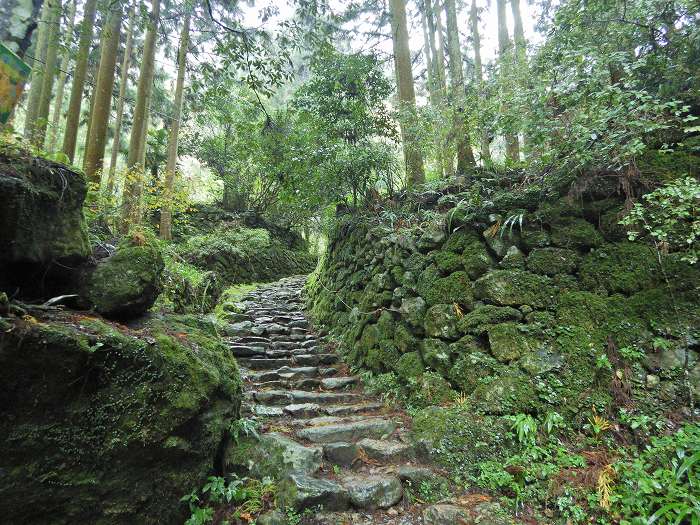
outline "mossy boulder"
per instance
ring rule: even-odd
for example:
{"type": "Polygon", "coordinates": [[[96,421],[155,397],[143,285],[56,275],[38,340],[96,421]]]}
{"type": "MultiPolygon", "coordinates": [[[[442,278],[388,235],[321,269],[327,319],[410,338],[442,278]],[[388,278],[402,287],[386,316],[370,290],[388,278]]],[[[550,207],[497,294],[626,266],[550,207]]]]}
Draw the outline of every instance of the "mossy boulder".
{"type": "Polygon", "coordinates": [[[557,290],[550,278],[519,270],[494,270],[474,282],[474,296],[488,303],[503,306],[511,306],[528,305],[539,308],[546,307],[554,302],[557,290]]]}
{"type": "Polygon", "coordinates": [[[405,380],[418,377],[423,374],[425,367],[418,351],[408,352],[402,355],[395,364],[394,369],[398,376],[405,380]]]}
{"type": "Polygon", "coordinates": [[[186,510],[178,500],[205,481],[207,476],[224,468],[217,459],[228,441],[228,427],[238,416],[241,399],[241,385],[237,365],[228,348],[206,330],[177,322],[177,329],[170,332],[168,319],[156,321],[136,333],[93,319],[65,314],[53,314],[53,319],[18,320],[0,335],[0,404],[5,408],[0,428],[3,452],[0,464],[2,475],[0,508],[7,523],[73,524],[78,523],[182,523],[186,510]]]}
{"type": "Polygon", "coordinates": [[[476,279],[480,277],[490,269],[494,263],[493,258],[483,242],[476,240],[468,244],[465,248],[462,255],[463,267],[470,279],[476,279]]]}
{"type": "Polygon", "coordinates": [[[580,262],[580,257],[576,251],[564,248],[537,248],[532,250],[527,259],[527,269],[532,272],[540,274],[552,276],[558,274],[574,273],[580,262]]]}
{"type": "Polygon", "coordinates": [[[608,244],[588,254],[581,263],[580,274],[581,283],[586,289],[593,290],[601,289],[611,293],[619,292],[629,294],[654,286],[658,281],[660,274],[656,255],[649,246],[640,243],[625,242],[617,244],[608,244]]]}
{"type": "Polygon", "coordinates": [[[414,326],[418,326],[422,325],[426,310],[426,301],[421,297],[409,297],[402,300],[400,311],[404,319],[410,324],[414,326]]]}
{"type": "Polygon", "coordinates": [[[421,273],[418,284],[417,289],[418,294],[423,298],[428,306],[447,303],[455,303],[460,305],[467,309],[471,309],[473,305],[473,299],[471,283],[466,272],[463,271],[455,272],[446,277],[441,277],[435,266],[430,266],[421,273]]]}
{"type": "Polygon", "coordinates": [[[457,328],[458,318],[453,304],[440,304],[430,307],[426,312],[424,324],[425,333],[430,337],[437,337],[450,340],[457,339],[459,335],[457,328]]]}
{"type": "Polygon", "coordinates": [[[422,340],[421,347],[421,353],[422,359],[426,366],[446,377],[451,366],[451,350],[447,342],[434,338],[427,338],[422,340]]]}
{"type": "Polygon", "coordinates": [[[501,362],[509,362],[517,359],[523,355],[537,350],[541,345],[540,341],[526,332],[527,328],[525,325],[521,325],[514,323],[500,323],[502,324],[493,325],[487,329],[490,348],[492,355],[501,362]]]}
{"type": "Polygon", "coordinates": [[[431,257],[438,270],[444,275],[448,275],[451,273],[462,269],[464,260],[461,255],[445,250],[431,252],[431,257]]]}
{"type": "Polygon", "coordinates": [[[67,166],[26,155],[9,156],[4,152],[0,156],[0,289],[16,294],[18,288],[21,296],[42,297],[63,293],[73,293],[72,284],[76,276],[74,269],[87,259],[91,252],[83,210],[83,205],[87,192],[87,186],[83,175],[71,170],[67,166]]]}
{"type": "Polygon", "coordinates": [[[489,382],[481,382],[474,390],[472,396],[475,406],[485,414],[498,415],[512,414],[524,412],[526,413],[534,411],[539,403],[531,376],[520,372],[516,369],[506,371],[501,371],[500,375],[493,377],[489,382]]]}
{"type": "Polygon", "coordinates": [[[455,388],[462,392],[471,393],[479,385],[481,381],[495,373],[499,370],[500,364],[495,358],[483,352],[474,352],[467,354],[459,355],[449,372],[448,378],[455,388]]]}
{"type": "Polygon", "coordinates": [[[542,248],[550,246],[551,242],[550,236],[548,232],[542,228],[534,225],[525,225],[520,234],[522,246],[527,250],[532,250],[536,248],[542,248]]]}
{"type": "Polygon", "coordinates": [[[478,335],[484,334],[491,325],[511,321],[518,321],[523,318],[523,314],[517,309],[510,307],[503,307],[492,305],[483,305],[476,308],[462,317],[459,322],[459,329],[463,332],[478,335]]]}
{"type": "Polygon", "coordinates": [[[552,224],[551,241],[554,246],[577,249],[583,250],[600,246],[603,242],[603,238],[599,231],[590,223],[584,219],[573,217],[565,217],[558,220],[552,224]]]}
{"type": "Polygon", "coordinates": [[[161,291],[161,277],[164,267],[163,257],[156,243],[147,241],[136,243],[132,240],[127,240],[120,245],[115,254],[99,261],[93,271],[90,271],[85,284],[84,298],[97,312],[108,318],[127,319],[139,316],[152,306],[161,291]]]}
{"type": "Polygon", "coordinates": [[[478,415],[470,404],[460,404],[447,407],[432,406],[415,412],[410,438],[415,442],[424,445],[430,453],[431,457],[444,467],[448,468],[454,478],[466,482],[479,474],[479,463],[486,461],[502,461],[515,451],[516,445],[510,437],[509,423],[502,418],[478,415]]]}

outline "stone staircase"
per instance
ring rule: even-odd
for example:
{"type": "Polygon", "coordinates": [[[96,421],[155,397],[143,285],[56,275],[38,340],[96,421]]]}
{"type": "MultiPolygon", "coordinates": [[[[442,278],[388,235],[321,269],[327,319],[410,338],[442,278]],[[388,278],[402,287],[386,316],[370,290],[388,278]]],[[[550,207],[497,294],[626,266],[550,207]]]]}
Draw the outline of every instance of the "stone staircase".
{"type": "MultiPolygon", "coordinates": [[[[234,328],[238,336],[230,338],[230,348],[238,360],[244,380],[243,416],[261,421],[261,435],[238,447],[238,457],[230,460],[232,467],[250,475],[279,477],[277,502],[281,509],[302,514],[306,511],[304,523],[335,524],[353,523],[380,524],[404,524],[423,523],[419,508],[407,498],[406,490],[439,475],[433,468],[421,464],[420,455],[407,438],[407,416],[402,412],[388,408],[377,399],[365,394],[357,377],[350,375],[337,354],[327,348],[323,340],[310,326],[304,314],[301,293],[306,277],[287,278],[249,293],[242,301],[243,313],[238,314],[234,328]]],[[[276,511],[262,516],[257,521],[259,525],[288,523],[284,513],[276,511]]]]}

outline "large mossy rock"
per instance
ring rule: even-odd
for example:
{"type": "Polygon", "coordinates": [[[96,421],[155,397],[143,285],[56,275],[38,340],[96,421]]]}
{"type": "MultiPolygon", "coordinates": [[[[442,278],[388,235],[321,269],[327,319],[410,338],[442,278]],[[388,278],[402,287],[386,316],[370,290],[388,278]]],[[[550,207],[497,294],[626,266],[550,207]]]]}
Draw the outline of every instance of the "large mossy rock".
{"type": "Polygon", "coordinates": [[[183,523],[185,508],[178,499],[203,483],[207,476],[223,467],[216,462],[228,441],[228,426],[239,414],[241,387],[236,361],[208,326],[199,326],[194,318],[178,317],[152,321],[136,333],[93,319],[64,314],[54,320],[0,320],[0,404],[3,408],[0,431],[3,452],[0,458],[0,512],[5,523],[62,524],[183,523]]]}
{"type": "Polygon", "coordinates": [[[97,312],[106,317],[117,319],[127,319],[137,317],[145,312],[153,305],[161,290],[161,277],[164,267],[164,262],[160,250],[155,242],[141,238],[136,242],[133,238],[121,243],[115,254],[99,261],[94,269],[90,271],[85,285],[84,298],[97,312]]]}
{"type": "Polygon", "coordinates": [[[87,191],[84,177],[63,165],[27,156],[9,156],[0,152],[0,290],[15,292],[18,287],[22,296],[44,296],[48,294],[65,292],[64,286],[73,278],[72,269],[87,259],[90,254],[90,247],[82,208],[87,191]]]}

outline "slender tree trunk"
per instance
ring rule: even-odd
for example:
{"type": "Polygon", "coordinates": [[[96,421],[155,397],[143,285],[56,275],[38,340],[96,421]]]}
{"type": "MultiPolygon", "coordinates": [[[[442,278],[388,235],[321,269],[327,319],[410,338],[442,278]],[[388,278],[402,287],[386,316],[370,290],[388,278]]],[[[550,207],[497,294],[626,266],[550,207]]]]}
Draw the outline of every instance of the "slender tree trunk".
{"type": "Polygon", "coordinates": [[[140,188],[143,181],[143,170],[141,165],[141,158],[145,157],[145,136],[147,132],[148,110],[148,105],[154,77],[154,62],[156,47],[157,25],[160,14],[160,0],[152,0],[152,10],[150,14],[143,50],[143,59],[141,65],[137,90],[136,104],[134,111],[127,161],[127,176],[125,183],[122,206],[122,219],[124,228],[128,228],[129,221],[139,222],[139,202],[140,188]]]}
{"type": "MultiPolygon", "coordinates": [[[[510,63],[512,62],[511,51],[511,44],[508,32],[506,17],[506,9],[505,0],[497,0],[499,55],[500,55],[502,72],[507,76],[511,71],[510,63]]],[[[519,144],[517,134],[510,132],[505,134],[506,150],[506,158],[512,161],[519,161],[520,156],[519,151],[519,144]]],[[[500,111],[506,112],[510,110],[504,107],[500,111]]]]}
{"type": "Polygon", "coordinates": [[[67,73],[70,61],[70,48],[74,27],[77,3],[77,0],[73,0],[69,9],[68,20],[65,43],[66,48],[63,55],[60,68],[58,82],[54,104],[52,121],[49,130],[49,137],[47,151],[54,152],[56,147],[56,143],[60,125],[60,121],[63,109],[64,94],[67,77],[67,73]]]}
{"type": "Polygon", "coordinates": [[[133,35],[135,20],[135,8],[132,6],[129,13],[129,19],[120,77],[120,87],[116,111],[116,117],[109,170],[106,188],[106,195],[112,197],[114,190],[114,186],[116,167],[121,141],[121,130],[123,118],[125,97],[128,80],[128,75],[133,45],[133,35]]]}
{"type": "Polygon", "coordinates": [[[90,133],[88,137],[83,168],[89,181],[99,185],[100,181],[100,171],[103,165],[109,119],[112,102],[112,93],[114,86],[116,64],[121,32],[122,12],[122,2],[114,2],[107,5],[107,11],[103,30],[104,36],[95,88],[94,103],[90,118],[90,133]]]}
{"type": "Polygon", "coordinates": [[[30,140],[34,135],[42,91],[43,77],[45,69],[45,63],[47,51],[47,43],[52,14],[51,3],[47,0],[43,5],[41,12],[41,17],[38,24],[36,43],[33,54],[32,69],[26,107],[24,129],[24,138],[30,140]]]}
{"type": "Polygon", "coordinates": [[[469,134],[466,124],[466,104],[465,83],[462,64],[456,6],[455,0],[445,0],[445,9],[447,25],[447,37],[451,86],[451,104],[453,112],[453,133],[457,148],[457,169],[459,173],[464,173],[471,167],[475,166],[475,161],[469,138],[469,134]]]}
{"type": "MultiPolygon", "coordinates": [[[[483,96],[483,70],[481,54],[481,43],[480,38],[478,13],[476,4],[476,0],[472,0],[470,12],[470,21],[474,50],[474,54],[475,74],[479,96],[483,96]]],[[[491,162],[489,131],[486,129],[481,129],[481,158],[482,162],[491,162]]]]}
{"type": "MultiPolygon", "coordinates": [[[[405,0],[390,0],[392,35],[395,67],[398,89],[398,97],[404,111],[411,112],[415,110],[415,95],[407,27],[405,0]]],[[[410,115],[408,115],[401,124],[404,154],[407,176],[407,184],[410,189],[425,182],[422,156],[418,142],[414,132],[411,128],[410,115]]]]}
{"type": "Polygon", "coordinates": [[[421,18],[424,42],[423,53],[426,61],[427,83],[429,98],[431,105],[435,106],[436,102],[436,81],[429,34],[426,13],[425,2],[421,11],[421,18]]]}
{"type": "Polygon", "coordinates": [[[520,7],[520,0],[510,0],[511,8],[514,24],[513,28],[514,30],[514,37],[516,56],[519,61],[524,65],[526,62],[526,54],[527,42],[525,37],[520,7]]]}
{"type": "Polygon", "coordinates": [[[172,237],[172,214],[173,206],[172,202],[176,168],[178,145],[178,137],[182,110],[187,53],[189,44],[189,34],[191,13],[188,9],[183,23],[178,60],[178,67],[173,114],[173,122],[171,127],[168,145],[168,152],[164,188],[165,204],[161,212],[160,227],[160,237],[169,241],[172,237]]]}
{"type": "MultiPolygon", "coordinates": [[[[432,11],[433,11],[432,21],[434,25],[433,31],[437,33],[437,43],[436,54],[437,60],[435,60],[439,78],[439,88],[441,100],[441,106],[445,99],[447,94],[446,66],[445,65],[445,49],[444,34],[442,20],[442,10],[440,7],[440,0],[435,0],[432,11]]],[[[442,151],[444,166],[444,170],[446,177],[451,177],[455,175],[454,158],[454,152],[448,139],[442,139],[442,151]]],[[[429,18],[429,25],[432,20],[429,18]]]]}
{"type": "Polygon", "coordinates": [[[60,38],[60,31],[62,8],[61,0],[46,0],[52,2],[51,7],[53,14],[47,37],[47,46],[45,70],[42,79],[42,88],[35,129],[35,135],[32,141],[36,146],[43,148],[45,142],[49,116],[50,107],[53,93],[53,86],[55,81],[58,58],[58,50],[60,38]]]}
{"type": "MultiPolygon", "coordinates": [[[[439,111],[441,107],[440,100],[439,85],[437,75],[437,70],[434,58],[434,37],[431,44],[431,37],[428,26],[428,17],[433,15],[429,9],[429,0],[423,2],[421,11],[421,15],[424,43],[424,53],[426,61],[427,71],[427,83],[430,103],[435,111],[439,111]]],[[[444,161],[441,142],[439,137],[439,133],[435,133],[435,147],[437,164],[437,168],[440,176],[444,176],[444,161]]]]}
{"type": "Polygon", "coordinates": [[[84,16],[81,26],[81,31],[78,50],[77,54],[69,104],[66,116],[66,123],[62,150],[72,163],[74,159],[84,87],[88,64],[88,58],[93,36],[97,0],[86,0],[84,8],[84,16]]]}

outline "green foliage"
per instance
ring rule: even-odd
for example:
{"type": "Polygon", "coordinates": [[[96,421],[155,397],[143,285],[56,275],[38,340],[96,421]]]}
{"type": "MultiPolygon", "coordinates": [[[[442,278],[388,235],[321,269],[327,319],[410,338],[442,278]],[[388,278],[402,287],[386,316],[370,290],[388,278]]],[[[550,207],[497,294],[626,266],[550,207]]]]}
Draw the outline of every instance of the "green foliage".
{"type": "Polygon", "coordinates": [[[643,202],[635,204],[626,216],[619,223],[634,229],[628,233],[630,240],[634,240],[643,235],[647,235],[651,237],[660,252],[681,251],[683,260],[693,264],[697,263],[699,255],[698,242],[700,238],[700,183],[692,177],[688,177],[670,182],[654,191],[643,196],[643,202]]]}
{"type": "Polygon", "coordinates": [[[624,525],[691,523],[700,523],[700,430],[697,425],[689,424],[672,435],[652,438],[650,444],[634,457],[616,464],[616,468],[619,478],[611,499],[613,513],[619,517],[619,522],[624,525]]]}
{"type": "Polygon", "coordinates": [[[231,509],[227,510],[226,517],[236,520],[249,518],[258,514],[272,504],[276,491],[276,485],[269,479],[258,480],[249,478],[240,478],[235,475],[230,475],[227,480],[219,476],[211,476],[200,490],[195,490],[181,498],[181,502],[187,503],[191,514],[190,518],[186,521],[186,525],[201,525],[212,521],[216,507],[224,505],[231,509]]]}
{"type": "Polygon", "coordinates": [[[534,444],[537,431],[537,423],[533,417],[529,415],[520,413],[514,416],[508,416],[507,419],[512,422],[512,430],[515,430],[518,438],[518,440],[521,445],[534,444]]]}

